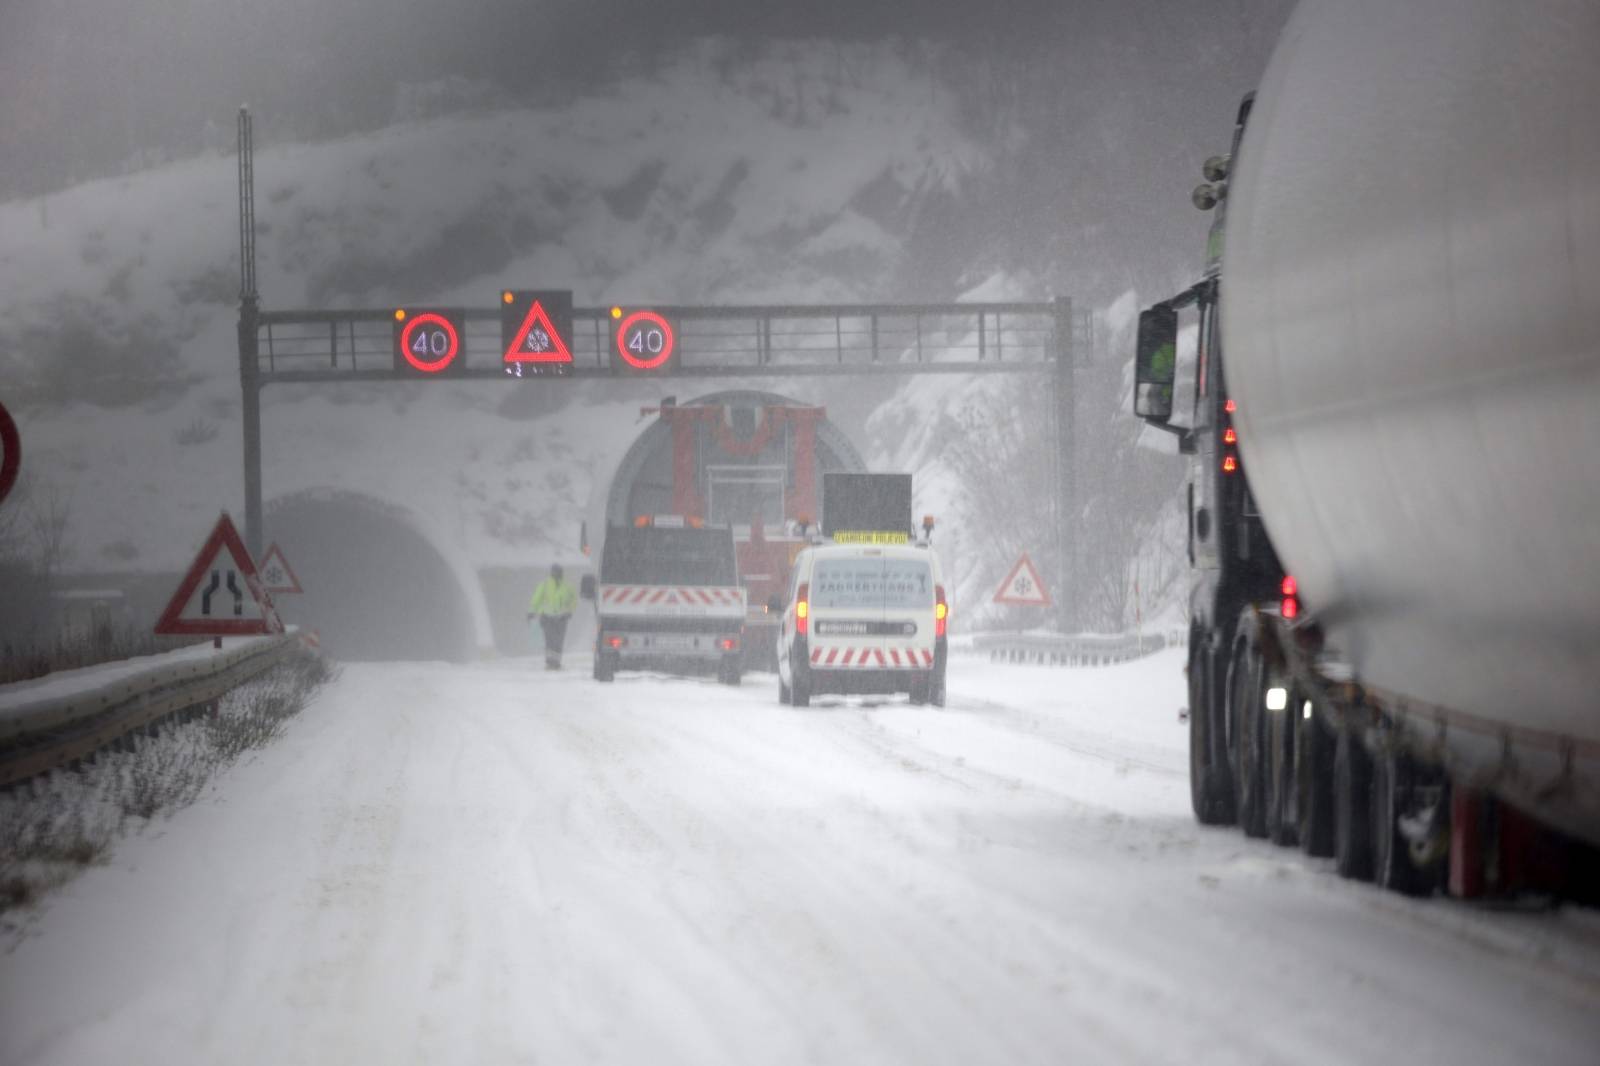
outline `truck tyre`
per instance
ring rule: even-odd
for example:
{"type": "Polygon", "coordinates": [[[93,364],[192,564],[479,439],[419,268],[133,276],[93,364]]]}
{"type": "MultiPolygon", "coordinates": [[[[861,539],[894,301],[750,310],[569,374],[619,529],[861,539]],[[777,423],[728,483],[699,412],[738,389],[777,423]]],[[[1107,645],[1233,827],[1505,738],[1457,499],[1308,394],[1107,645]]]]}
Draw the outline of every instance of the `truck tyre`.
{"type": "Polygon", "coordinates": [[[1258,838],[1266,836],[1265,797],[1265,725],[1262,710],[1262,664],[1253,640],[1246,635],[1236,643],[1229,670],[1227,696],[1229,721],[1232,727],[1232,763],[1238,821],[1247,836],[1258,838]]]}
{"type": "Polygon", "coordinates": [[[1431,889],[1431,881],[1412,864],[1408,843],[1398,827],[1401,816],[1411,812],[1413,794],[1419,778],[1415,762],[1403,752],[1387,747],[1372,760],[1371,818],[1372,879],[1381,887],[1407,895],[1427,895],[1431,889]]]}
{"type": "Polygon", "coordinates": [[[595,680],[604,683],[613,682],[616,666],[616,662],[613,656],[597,650],[594,656],[593,665],[593,676],[595,680]]]}
{"type": "Polygon", "coordinates": [[[1298,839],[1298,797],[1295,774],[1296,719],[1298,702],[1291,687],[1285,708],[1278,711],[1265,711],[1265,734],[1267,745],[1265,760],[1266,772],[1265,806],[1267,835],[1272,842],[1280,846],[1294,846],[1298,839]]]}
{"type": "Polygon", "coordinates": [[[1295,751],[1295,783],[1297,794],[1298,840],[1306,854],[1316,857],[1331,857],[1334,853],[1333,778],[1334,740],[1321,715],[1315,712],[1308,719],[1294,707],[1305,702],[1304,693],[1299,693],[1291,703],[1290,710],[1296,713],[1297,733],[1295,751]]]}
{"type": "Polygon", "coordinates": [[[913,677],[909,684],[908,700],[912,705],[921,706],[928,703],[932,686],[932,678],[931,674],[921,678],[913,677]]]}
{"type": "Polygon", "coordinates": [[[808,707],[811,695],[811,683],[804,657],[804,649],[797,645],[791,652],[790,660],[792,680],[791,700],[793,707],[808,707]]]}
{"type": "Polygon", "coordinates": [[[1211,658],[1199,636],[1199,629],[1190,632],[1189,695],[1189,738],[1191,803],[1196,820],[1203,825],[1228,825],[1234,821],[1231,784],[1227,778],[1225,763],[1214,757],[1213,737],[1217,735],[1211,658]]]}
{"type": "Polygon", "coordinates": [[[717,674],[718,681],[723,684],[736,687],[741,684],[742,672],[739,660],[730,658],[719,663],[717,674]]]}
{"type": "Polygon", "coordinates": [[[1337,737],[1334,761],[1334,836],[1336,868],[1341,877],[1359,880],[1371,880],[1372,874],[1371,819],[1371,760],[1352,724],[1347,722],[1340,727],[1337,737]]]}
{"type": "Polygon", "coordinates": [[[943,708],[946,704],[946,679],[947,661],[945,649],[941,647],[937,650],[935,666],[929,687],[929,699],[933,706],[943,708]]]}

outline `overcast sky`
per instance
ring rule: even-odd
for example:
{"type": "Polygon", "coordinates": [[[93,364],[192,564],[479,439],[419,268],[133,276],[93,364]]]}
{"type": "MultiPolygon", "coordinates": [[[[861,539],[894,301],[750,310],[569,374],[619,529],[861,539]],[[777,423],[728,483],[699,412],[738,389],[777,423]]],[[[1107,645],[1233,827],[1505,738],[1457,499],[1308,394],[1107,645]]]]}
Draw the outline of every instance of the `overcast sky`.
{"type": "MultiPolygon", "coordinates": [[[[740,37],[925,38],[954,44],[974,62],[1047,48],[1059,55],[1064,83],[1080,94],[1086,87],[1070,77],[1100,55],[1154,54],[1192,59],[1200,70],[1236,68],[1242,85],[1254,82],[1287,12],[1289,0],[1217,0],[1201,4],[1172,0],[985,0],[981,3],[828,0],[776,5],[740,0],[138,0],[5,0],[0,6],[0,197],[33,193],[231,143],[234,110],[248,102],[258,117],[258,135],[273,139],[323,136],[382,125],[392,117],[396,85],[458,75],[483,81],[513,100],[536,94],[544,102],[625,72],[643,54],[669,55],[687,38],[721,33],[740,37]]],[[[1157,115],[1169,90],[1136,65],[1114,64],[1098,69],[1093,91],[1113,100],[1143,93],[1157,115]]],[[[1197,90],[1237,91],[1212,75],[1197,90]]],[[[1181,99],[1171,121],[1193,121],[1181,99]]]]}

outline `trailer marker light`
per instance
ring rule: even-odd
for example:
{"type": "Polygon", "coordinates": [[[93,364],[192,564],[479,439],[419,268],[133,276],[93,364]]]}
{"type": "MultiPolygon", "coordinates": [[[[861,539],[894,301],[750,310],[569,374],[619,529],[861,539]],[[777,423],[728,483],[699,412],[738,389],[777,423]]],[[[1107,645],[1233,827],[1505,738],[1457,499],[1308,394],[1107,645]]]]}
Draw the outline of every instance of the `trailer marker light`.
{"type": "Polygon", "coordinates": [[[1237,435],[1235,429],[1230,426],[1224,432],[1222,441],[1226,444],[1237,444],[1237,435]]]}
{"type": "Polygon", "coordinates": [[[1226,473],[1232,473],[1236,472],[1238,465],[1236,457],[1230,454],[1223,459],[1222,470],[1226,473]]]}
{"type": "Polygon", "coordinates": [[[719,640],[719,646],[722,651],[733,651],[737,646],[737,642],[734,638],[726,637],[719,640]]]}
{"type": "Polygon", "coordinates": [[[1225,401],[1224,407],[1224,411],[1230,414],[1236,412],[1236,404],[1234,400],[1230,398],[1225,401]]]}
{"type": "Polygon", "coordinates": [[[1311,720],[1313,712],[1313,705],[1311,700],[1307,700],[1303,702],[1302,711],[1302,717],[1306,720],[1311,720]]]}
{"type": "Polygon", "coordinates": [[[636,528],[647,528],[650,524],[650,520],[649,516],[640,515],[635,517],[634,524],[636,528]]]}
{"type": "Polygon", "coordinates": [[[611,635],[606,638],[606,644],[613,649],[620,649],[626,642],[624,637],[617,635],[611,635]]]}
{"type": "Polygon", "coordinates": [[[1267,690],[1265,696],[1265,706],[1268,711],[1283,711],[1287,706],[1288,693],[1286,688],[1275,686],[1267,690]]]}
{"type": "Polygon", "coordinates": [[[1298,592],[1297,583],[1296,579],[1290,575],[1286,575],[1281,582],[1281,594],[1286,597],[1297,596],[1298,592]]]}

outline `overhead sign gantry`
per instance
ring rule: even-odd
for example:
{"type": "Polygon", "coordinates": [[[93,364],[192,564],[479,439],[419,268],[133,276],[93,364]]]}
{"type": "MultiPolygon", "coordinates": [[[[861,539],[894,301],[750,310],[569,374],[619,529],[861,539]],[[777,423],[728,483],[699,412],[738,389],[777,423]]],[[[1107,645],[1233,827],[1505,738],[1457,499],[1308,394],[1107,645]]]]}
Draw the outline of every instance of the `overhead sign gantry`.
{"type": "Polygon", "coordinates": [[[571,290],[506,286],[491,307],[442,308],[428,305],[354,310],[261,310],[255,283],[253,164],[250,115],[241,109],[239,126],[241,271],[239,349],[245,440],[246,542],[253,553],[261,548],[260,391],[276,383],[502,379],[542,382],[552,379],[658,376],[725,378],[948,374],[1021,374],[1049,376],[1053,390],[1059,551],[1062,573],[1076,573],[1076,537],[1070,532],[1077,483],[1070,455],[1074,432],[1072,376],[1078,351],[1088,348],[1091,320],[1064,297],[1045,302],[700,306],[642,304],[601,307],[575,306],[571,290]]]}

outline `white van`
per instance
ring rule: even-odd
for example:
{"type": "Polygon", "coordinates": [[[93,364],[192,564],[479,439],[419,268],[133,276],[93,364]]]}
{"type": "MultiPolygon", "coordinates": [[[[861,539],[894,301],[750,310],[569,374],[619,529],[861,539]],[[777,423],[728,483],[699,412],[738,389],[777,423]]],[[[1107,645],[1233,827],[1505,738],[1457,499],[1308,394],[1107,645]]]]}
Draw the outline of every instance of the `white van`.
{"type": "Polygon", "coordinates": [[[779,699],[782,703],[805,707],[813,695],[828,693],[855,694],[907,693],[914,704],[945,704],[948,606],[938,557],[928,548],[902,545],[824,544],[805,549],[796,557],[778,636],[779,699]]]}

